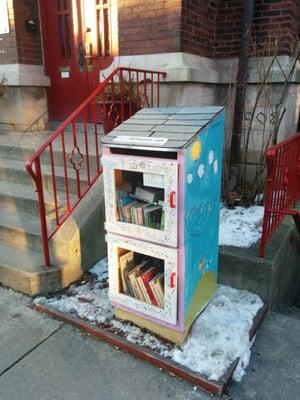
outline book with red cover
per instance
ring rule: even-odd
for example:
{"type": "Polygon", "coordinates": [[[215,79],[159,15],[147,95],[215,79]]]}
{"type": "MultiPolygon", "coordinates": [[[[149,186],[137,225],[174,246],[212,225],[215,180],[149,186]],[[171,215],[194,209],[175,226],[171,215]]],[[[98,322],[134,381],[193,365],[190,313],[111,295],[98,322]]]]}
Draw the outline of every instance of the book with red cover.
{"type": "Polygon", "coordinates": [[[159,306],[155,296],[149,283],[160,271],[157,267],[153,267],[148,270],[141,276],[145,287],[152,303],[153,305],[158,306],[159,306]]]}

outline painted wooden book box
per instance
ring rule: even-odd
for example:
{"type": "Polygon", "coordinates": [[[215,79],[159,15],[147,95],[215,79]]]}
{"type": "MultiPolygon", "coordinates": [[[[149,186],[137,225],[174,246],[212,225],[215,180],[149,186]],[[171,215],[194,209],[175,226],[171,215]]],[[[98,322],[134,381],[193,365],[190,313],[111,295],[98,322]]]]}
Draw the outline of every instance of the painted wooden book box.
{"type": "Polygon", "coordinates": [[[224,134],[224,112],[222,107],[182,107],[178,108],[149,108],[141,110],[102,139],[103,149],[102,159],[104,183],[109,272],[109,297],[114,306],[117,318],[131,321],[156,333],[179,345],[184,341],[194,320],[205,307],[213,295],[216,288],[218,261],[218,239],[223,138],[224,134]]]}

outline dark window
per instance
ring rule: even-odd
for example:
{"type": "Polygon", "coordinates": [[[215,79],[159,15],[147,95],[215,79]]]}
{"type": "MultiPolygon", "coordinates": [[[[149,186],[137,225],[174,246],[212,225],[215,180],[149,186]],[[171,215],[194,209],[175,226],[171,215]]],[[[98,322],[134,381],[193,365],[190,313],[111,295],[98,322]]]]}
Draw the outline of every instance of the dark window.
{"type": "Polygon", "coordinates": [[[70,24],[71,23],[70,19],[69,4],[69,0],[57,0],[58,22],[59,30],[60,50],[62,59],[71,59],[72,57],[71,35],[70,24]]]}

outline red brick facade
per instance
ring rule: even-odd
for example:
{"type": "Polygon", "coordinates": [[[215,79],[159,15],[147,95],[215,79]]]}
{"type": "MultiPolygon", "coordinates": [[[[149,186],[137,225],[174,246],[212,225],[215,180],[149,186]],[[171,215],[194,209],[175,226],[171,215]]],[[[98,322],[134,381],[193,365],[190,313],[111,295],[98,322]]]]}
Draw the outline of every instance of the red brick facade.
{"type": "Polygon", "coordinates": [[[118,19],[119,41],[119,55],[147,54],[169,52],[176,52],[180,51],[181,27],[181,0],[118,0],[118,19]]]}
{"type": "MultiPolygon", "coordinates": [[[[280,54],[291,54],[300,35],[300,0],[256,0],[255,5],[253,19],[253,30],[252,41],[256,54],[262,54],[267,55],[269,47],[270,53],[275,46],[280,54]]],[[[240,47],[240,38],[242,26],[243,10],[243,0],[218,0],[217,8],[216,29],[214,57],[230,57],[238,55],[240,47]]]]}
{"type": "Polygon", "coordinates": [[[213,57],[216,21],[216,0],[183,0],[182,5],[182,16],[181,39],[181,51],[208,57],[213,57]]]}
{"type": "Polygon", "coordinates": [[[40,34],[39,21],[38,4],[38,0],[14,0],[15,19],[16,31],[16,35],[19,59],[19,63],[24,64],[42,64],[41,38],[40,34]],[[37,32],[28,32],[25,27],[25,21],[30,19],[36,21],[37,25],[37,32]]]}
{"type": "Polygon", "coordinates": [[[8,0],[9,17],[10,27],[10,33],[6,34],[0,35],[0,64],[12,64],[16,63],[25,64],[42,64],[42,58],[41,41],[39,25],[38,0],[8,0]],[[28,19],[32,19],[36,21],[37,25],[37,32],[28,32],[25,28],[25,21],[28,19]]]}
{"type": "MultiPolygon", "coordinates": [[[[172,52],[184,52],[214,58],[226,58],[238,56],[240,47],[240,41],[243,13],[243,0],[118,0],[119,55],[131,55],[172,52]]],[[[25,64],[42,64],[41,39],[39,29],[38,0],[8,0],[10,24],[10,34],[0,35],[0,64],[20,63],[25,64]],[[28,32],[25,28],[25,19],[34,19],[37,23],[37,32],[28,32]]],[[[253,35],[256,49],[262,47],[268,37],[272,37],[276,41],[280,54],[290,54],[299,36],[300,30],[300,0],[255,0],[253,35]]],[[[265,54],[265,49],[260,51],[265,54]]]]}
{"type": "MultiPolygon", "coordinates": [[[[119,0],[119,45],[120,55],[144,54],[181,51],[208,57],[224,58],[238,56],[240,48],[240,40],[243,16],[243,0],[151,0],[147,1],[141,0],[119,0]]],[[[291,54],[300,33],[300,0],[256,0],[253,19],[253,40],[257,55],[257,49],[261,48],[261,52],[265,54],[266,41],[271,37],[281,54],[291,54]]]]}

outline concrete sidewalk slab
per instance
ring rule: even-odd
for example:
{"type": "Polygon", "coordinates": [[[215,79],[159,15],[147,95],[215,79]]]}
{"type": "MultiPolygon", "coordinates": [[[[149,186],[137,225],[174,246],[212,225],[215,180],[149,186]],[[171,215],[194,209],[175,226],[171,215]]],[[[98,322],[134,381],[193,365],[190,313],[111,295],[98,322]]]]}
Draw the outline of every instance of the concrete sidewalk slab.
{"type": "MultiPolygon", "coordinates": [[[[75,400],[163,400],[167,399],[182,400],[199,400],[218,399],[196,389],[188,383],[168,375],[156,367],[115,349],[111,346],[93,339],[75,329],[45,317],[28,308],[29,300],[23,296],[0,288],[0,366],[13,366],[0,376],[0,400],[66,400],[70,399],[75,400]],[[23,315],[17,317],[17,312],[23,315]]],[[[300,343],[299,338],[300,320],[286,315],[270,312],[263,323],[253,346],[250,364],[242,381],[233,385],[230,396],[225,399],[240,400],[300,400],[300,343]]]]}
{"type": "Polygon", "coordinates": [[[0,385],[1,389],[0,400],[16,400],[22,392],[22,400],[45,400],[62,399],[82,400],[86,399],[93,400],[107,399],[112,400],[151,400],[156,399],[189,400],[206,400],[212,397],[198,390],[194,391],[193,386],[174,377],[169,376],[164,372],[153,366],[121,352],[106,344],[93,339],[68,326],[64,326],[53,336],[32,353],[27,356],[24,360],[0,378],[0,385]]]}
{"type": "Polygon", "coordinates": [[[56,331],[62,325],[59,322],[49,319],[29,308],[30,304],[30,300],[24,296],[11,290],[0,287],[0,376],[8,368],[15,363],[28,352],[56,331]]]}
{"type": "Polygon", "coordinates": [[[259,331],[252,349],[252,355],[248,369],[246,374],[240,383],[234,385],[231,390],[231,398],[234,400],[300,400],[300,321],[299,319],[273,312],[269,312],[259,331]]]}

